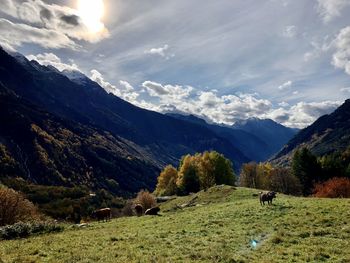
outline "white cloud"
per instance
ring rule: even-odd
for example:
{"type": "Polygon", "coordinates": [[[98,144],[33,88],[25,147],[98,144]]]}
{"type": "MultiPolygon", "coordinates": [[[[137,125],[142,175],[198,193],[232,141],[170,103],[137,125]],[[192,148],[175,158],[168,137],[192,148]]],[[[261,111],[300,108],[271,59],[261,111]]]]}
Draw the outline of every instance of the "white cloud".
{"type": "Polygon", "coordinates": [[[350,26],[343,28],[338,35],[335,40],[334,43],[336,49],[336,53],[334,54],[333,55],[332,64],[336,67],[342,69],[344,69],[346,73],[350,75],[350,26]]]}
{"type": "Polygon", "coordinates": [[[307,62],[318,58],[323,54],[331,49],[334,45],[334,40],[332,39],[327,35],[320,40],[312,40],[310,43],[312,50],[305,53],[304,54],[304,61],[307,62]]]}
{"type": "Polygon", "coordinates": [[[288,107],[289,105],[290,104],[284,101],[281,102],[277,104],[281,107],[288,107]]]}
{"type": "Polygon", "coordinates": [[[290,80],[284,83],[277,88],[280,90],[284,90],[288,89],[292,86],[293,82],[290,80]]]}
{"type": "Polygon", "coordinates": [[[336,108],[340,106],[341,102],[337,101],[325,101],[321,102],[314,102],[308,103],[304,102],[300,102],[292,106],[288,109],[280,108],[274,110],[265,115],[270,118],[284,125],[291,127],[299,128],[303,128],[309,125],[315,121],[319,117],[326,114],[333,112],[336,108]]]}
{"type": "Polygon", "coordinates": [[[131,103],[138,105],[137,99],[139,95],[137,92],[135,92],[133,87],[126,81],[121,80],[118,87],[112,84],[107,81],[105,81],[103,76],[100,72],[95,69],[94,69],[90,71],[91,74],[90,79],[98,83],[105,91],[121,98],[131,103]]]}
{"type": "Polygon", "coordinates": [[[339,17],[341,14],[342,9],[349,5],[350,5],[350,1],[348,0],[318,0],[318,11],[324,22],[327,23],[334,19],[335,17],[339,17]]]}
{"type": "Polygon", "coordinates": [[[61,61],[61,59],[54,54],[52,53],[42,53],[44,54],[30,55],[26,56],[29,61],[34,60],[41,64],[46,66],[49,65],[53,66],[59,70],[60,71],[66,70],[75,71],[80,71],[77,65],[72,61],[71,60],[71,64],[65,63],[61,61]]]}
{"type": "Polygon", "coordinates": [[[4,13],[16,19],[15,24],[13,21],[2,19],[0,30],[1,39],[0,40],[13,48],[22,45],[22,43],[34,43],[42,46],[46,48],[64,48],[77,49],[78,45],[72,39],[89,41],[90,42],[96,42],[109,36],[109,33],[103,24],[101,31],[92,33],[84,22],[79,16],[78,11],[69,7],[55,4],[48,4],[41,0],[30,1],[8,0],[3,0],[0,4],[0,12],[4,13]],[[18,38],[19,34],[22,38],[18,38]]]}
{"type": "Polygon", "coordinates": [[[209,121],[218,123],[233,124],[235,120],[248,118],[263,114],[271,109],[272,105],[268,100],[260,99],[256,97],[256,94],[225,95],[219,96],[216,90],[206,91],[200,91],[196,90],[192,87],[176,85],[164,85],[151,81],[143,82],[143,86],[148,94],[159,99],[158,101],[152,103],[148,102],[147,104],[144,102],[137,105],[161,112],[179,112],[201,116],[209,121]]]}
{"type": "Polygon", "coordinates": [[[152,48],[143,52],[146,54],[157,55],[165,58],[168,59],[175,56],[174,54],[166,54],[169,52],[167,52],[169,48],[169,45],[166,44],[162,47],[156,48],[152,48]]]}
{"type": "Polygon", "coordinates": [[[296,36],[297,32],[297,27],[294,25],[290,25],[292,26],[286,26],[283,32],[283,36],[287,38],[292,38],[296,36]]]}
{"type": "Polygon", "coordinates": [[[64,34],[54,30],[41,28],[41,29],[24,24],[17,24],[13,23],[9,20],[0,18],[0,43],[8,46],[14,48],[20,46],[24,43],[34,43],[39,45],[45,48],[55,48],[53,49],[63,48],[78,49],[80,45],[78,45],[64,34]]]}
{"type": "Polygon", "coordinates": [[[341,88],[340,90],[341,92],[345,92],[346,94],[346,92],[350,93],[350,87],[345,87],[347,88],[341,88]]]}
{"type": "Polygon", "coordinates": [[[155,82],[149,81],[144,81],[142,85],[151,97],[158,97],[164,100],[180,100],[189,97],[193,89],[193,88],[188,86],[184,87],[179,85],[163,85],[155,82]]]}

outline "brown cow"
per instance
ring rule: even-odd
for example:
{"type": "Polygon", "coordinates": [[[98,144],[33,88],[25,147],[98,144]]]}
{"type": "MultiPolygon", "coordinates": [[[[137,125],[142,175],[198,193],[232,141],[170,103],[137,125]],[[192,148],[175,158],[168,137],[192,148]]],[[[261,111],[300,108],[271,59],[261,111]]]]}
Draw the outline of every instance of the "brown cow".
{"type": "Polygon", "coordinates": [[[150,208],[145,211],[145,215],[158,215],[158,213],[160,210],[160,208],[158,207],[153,207],[151,208],[150,208]]]}
{"type": "Polygon", "coordinates": [[[104,209],[99,209],[92,212],[91,216],[92,218],[96,218],[98,221],[102,220],[107,221],[111,219],[111,209],[109,208],[102,208],[104,209]]]}
{"type": "Polygon", "coordinates": [[[276,192],[272,191],[270,191],[265,193],[261,192],[260,191],[259,196],[260,204],[263,205],[264,205],[266,200],[268,202],[268,204],[272,204],[272,201],[275,197],[276,199],[276,192]]]}
{"type": "Polygon", "coordinates": [[[143,212],[143,206],[140,204],[136,204],[134,208],[136,212],[137,216],[142,216],[143,212]]]}

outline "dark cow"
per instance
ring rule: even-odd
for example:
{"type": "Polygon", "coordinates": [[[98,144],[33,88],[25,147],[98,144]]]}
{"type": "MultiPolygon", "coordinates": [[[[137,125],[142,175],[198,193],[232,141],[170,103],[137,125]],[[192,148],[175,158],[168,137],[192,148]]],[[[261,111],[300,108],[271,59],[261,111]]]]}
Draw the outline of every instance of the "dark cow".
{"type": "Polygon", "coordinates": [[[276,193],[274,191],[271,191],[267,192],[260,192],[259,195],[260,204],[263,205],[264,205],[266,201],[271,205],[272,203],[272,201],[275,197],[276,199],[276,193]]]}
{"type": "Polygon", "coordinates": [[[153,207],[151,208],[150,208],[145,211],[145,215],[158,215],[158,213],[160,210],[160,208],[158,207],[153,207]]]}
{"type": "Polygon", "coordinates": [[[103,220],[107,221],[111,219],[111,209],[109,208],[102,208],[104,209],[99,209],[94,211],[93,213],[92,211],[91,217],[97,219],[98,221],[103,220]]]}
{"type": "Polygon", "coordinates": [[[140,204],[136,204],[134,208],[136,212],[137,216],[142,216],[143,212],[143,206],[140,204]]]}

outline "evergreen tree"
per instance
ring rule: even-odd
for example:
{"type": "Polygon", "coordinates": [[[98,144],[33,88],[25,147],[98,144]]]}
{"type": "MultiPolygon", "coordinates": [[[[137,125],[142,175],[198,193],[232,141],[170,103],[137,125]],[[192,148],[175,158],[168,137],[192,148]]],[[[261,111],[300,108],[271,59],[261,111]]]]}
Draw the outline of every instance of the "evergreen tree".
{"type": "Polygon", "coordinates": [[[302,193],[305,195],[310,195],[312,192],[313,185],[319,178],[321,174],[321,170],[316,158],[307,148],[303,148],[296,151],[293,157],[292,164],[292,169],[293,173],[299,180],[302,186],[302,193]]]}

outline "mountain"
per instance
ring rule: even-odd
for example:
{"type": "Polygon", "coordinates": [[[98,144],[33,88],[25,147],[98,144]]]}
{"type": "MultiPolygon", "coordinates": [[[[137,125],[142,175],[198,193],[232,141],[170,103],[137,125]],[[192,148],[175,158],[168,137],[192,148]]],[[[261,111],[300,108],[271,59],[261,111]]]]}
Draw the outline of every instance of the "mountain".
{"type": "Polygon", "coordinates": [[[242,130],[249,133],[253,134],[268,145],[268,153],[269,157],[281,150],[281,149],[298,131],[298,129],[289,128],[282,125],[270,119],[249,118],[251,119],[237,121],[232,127],[234,129],[242,130]]]}
{"type": "MultiPolygon", "coordinates": [[[[53,131],[55,123],[85,141],[95,133],[104,140],[112,136],[119,148],[114,150],[118,152],[125,152],[130,159],[134,157],[131,147],[140,153],[139,159],[151,165],[144,170],[135,165],[140,178],[120,178],[129,176],[126,172],[119,175],[120,171],[118,167],[111,168],[109,172],[117,174],[120,186],[132,191],[137,188],[128,188],[127,184],[142,178],[136,185],[151,189],[155,186],[156,173],[148,172],[157,170],[169,163],[176,165],[180,157],[185,154],[199,152],[206,150],[216,150],[232,160],[236,169],[244,162],[249,161],[228,139],[221,137],[209,129],[200,125],[186,121],[177,119],[155,112],[139,108],[107,92],[95,82],[76,72],[60,72],[55,68],[43,66],[35,61],[29,61],[19,54],[11,55],[0,48],[0,80],[2,87],[11,93],[14,99],[12,104],[4,104],[4,112],[15,113],[27,120],[26,128],[20,123],[16,123],[17,127],[11,127],[15,130],[32,131],[28,126],[39,127],[38,132],[42,134],[46,133],[57,139],[57,127],[53,131]],[[25,100],[27,109],[38,109],[40,113],[27,116],[26,111],[21,104],[25,100]],[[46,116],[50,116],[50,120],[45,120],[46,116]],[[45,126],[46,122],[54,126],[45,126]],[[125,180],[125,184],[120,182],[125,180]]],[[[106,154],[106,149],[95,150],[94,156],[98,158],[107,157],[109,164],[119,163],[133,170],[132,165],[124,164],[126,158],[113,157],[114,152],[106,154]]],[[[69,178],[77,183],[79,179],[69,176],[69,171],[61,170],[60,174],[65,178],[69,178]]],[[[13,139],[4,130],[0,135],[2,140],[8,142],[13,139]]],[[[76,177],[87,171],[80,171],[72,162],[72,169],[76,171],[76,177]]],[[[62,153],[56,148],[51,155],[59,159],[62,153]]],[[[39,176],[48,177],[44,174],[36,175],[31,171],[34,180],[39,181],[39,176]]],[[[32,154],[33,148],[28,147],[26,152],[28,156],[32,154]]],[[[42,178],[42,182],[50,183],[50,178],[42,178]]],[[[32,136],[22,138],[24,140],[33,140],[32,136]]],[[[23,167],[23,160],[16,159],[23,167]]],[[[99,174],[103,177],[103,165],[99,174]]],[[[80,152],[84,150],[78,147],[76,151],[80,152]]],[[[56,159],[50,159],[54,164],[56,159]]],[[[90,148],[85,145],[87,152],[90,148]]],[[[109,148],[107,141],[105,147],[109,148]]],[[[3,97],[4,102],[8,98],[3,97]]],[[[4,115],[4,121],[8,117],[4,115]]],[[[40,169],[34,169],[36,173],[40,169]]],[[[92,165],[93,169],[97,168],[92,165]]]]}
{"type": "Polygon", "coordinates": [[[68,121],[47,112],[18,96],[12,91],[0,84],[0,177],[21,177],[38,184],[69,186],[85,185],[93,189],[104,188],[114,193],[123,194],[127,192],[134,192],[142,188],[150,188],[155,184],[161,165],[141,148],[129,141],[99,129],[72,121],[68,121]]]}
{"type": "Polygon", "coordinates": [[[204,120],[193,115],[184,115],[172,113],[168,113],[169,116],[180,119],[192,122],[206,127],[214,132],[218,135],[230,141],[234,145],[246,156],[251,160],[257,161],[257,162],[266,160],[280,150],[286,142],[296,134],[296,130],[285,127],[271,120],[262,120],[257,118],[240,121],[231,127],[218,125],[219,124],[209,124],[204,120]]]}
{"type": "Polygon", "coordinates": [[[338,108],[332,114],[325,115],[316,120],[313,124],[302,130],[286,144],[284,148],[273,158],[273,162],[281,164],[288,164],[295,150],[301,147],[308,147],[315,155],[320,156],[331,153],[335,151],[344,151],[350,144],[350,100],[348,99],[338,108]]]}

